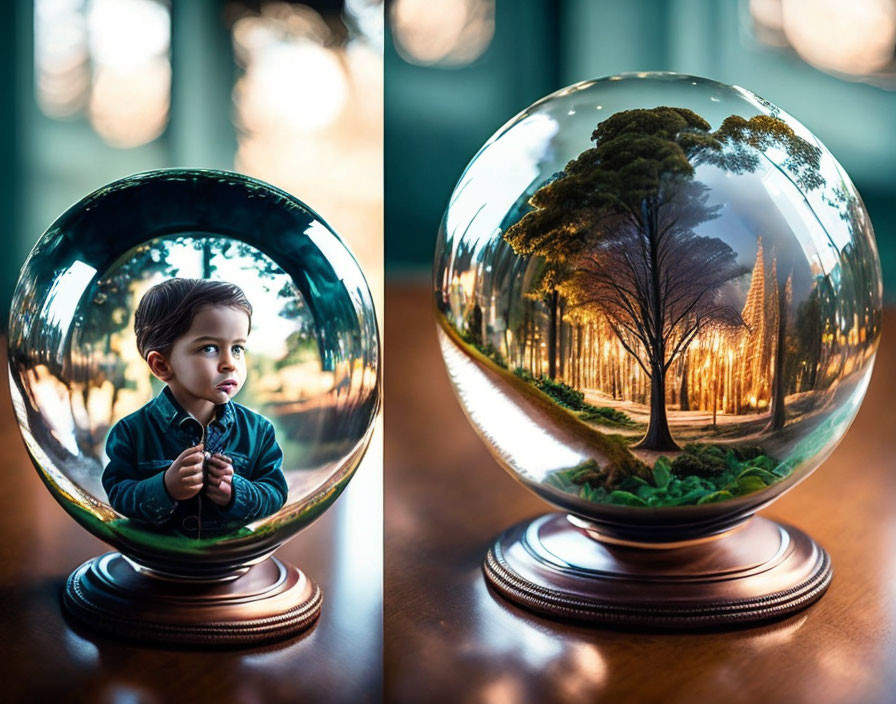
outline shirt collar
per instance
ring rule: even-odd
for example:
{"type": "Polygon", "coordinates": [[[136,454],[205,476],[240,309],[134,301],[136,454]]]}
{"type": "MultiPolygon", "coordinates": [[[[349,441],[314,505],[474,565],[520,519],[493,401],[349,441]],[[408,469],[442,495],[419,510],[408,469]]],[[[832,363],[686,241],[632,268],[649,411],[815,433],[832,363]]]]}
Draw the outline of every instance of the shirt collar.
{"type": "MultiPolygon", "coordinates": [[[[150,412],[166,427],[173,424],[180,425],[187,419],[195,420],[190,414],[183,409],[168,386],[166,385],[163,389],[151,403],[150,412]]],[[[226,427],[233,421],[233,411],[231,407],[231,402],[215,405],[215,414],[213,419],[226,427]]]]}

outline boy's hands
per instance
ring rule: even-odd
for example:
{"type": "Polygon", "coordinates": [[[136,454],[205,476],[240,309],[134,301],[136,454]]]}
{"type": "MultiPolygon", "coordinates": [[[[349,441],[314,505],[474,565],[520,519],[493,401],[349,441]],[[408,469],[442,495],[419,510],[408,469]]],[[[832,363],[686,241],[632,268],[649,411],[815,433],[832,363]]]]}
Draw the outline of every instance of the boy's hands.
{"type": "MultiPolygon", "coordinates": [[[[184,450],[166,471],[164,477],[165,486],[173,498],[180,501],[191,498],[202,490],[204,481],[203,471],[204,455],[204,446],[201,444],[184,450]]],[[[232,491],[233,468],[231,459],[217,452],[209,458],[207,467],[208,471],[208,481],[206,487],[206,493],[210,499],[218,505],[225,506],[230,502],[232,491]]]]}
{"type": "Polygon", "coordinates": [[[217,452],[208,460],[208,482],[206,488],[206,494],[213,502],[221,506],[225,506],[230,502],[232,493],[233,468],[231,459],[217,452]]]}
{"type": "Polygon", "coordinates": [[[203,472],[204,448],[202,442],[198,445],[184,450],[165,472],[164,477],[165,486],[173,499],[180,501],[188,499],[199,493],[203,485],[203,472]]]}

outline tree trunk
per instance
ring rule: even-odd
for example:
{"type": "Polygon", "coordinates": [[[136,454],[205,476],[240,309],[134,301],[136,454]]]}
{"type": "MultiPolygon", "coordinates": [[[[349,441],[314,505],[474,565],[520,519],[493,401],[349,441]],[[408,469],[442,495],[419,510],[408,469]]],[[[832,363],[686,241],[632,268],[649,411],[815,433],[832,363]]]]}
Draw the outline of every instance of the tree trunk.
{"type": "Polygon", "coordinates": [[[584,331],[582,324],[577,324],[575,327],[576,339],[576,353],[575,358],[576,380],[576,387],[580,389],[584,388],[585,384],[583,370],[583,340],[582,340],[584,331]]]}
{"type": "Polygon", "coordinates": [[[557,357],[558,361],[557,368],[559,378],[565,382],[568,382],[567,375],[567,366],[566,361],[568,344],[565,344],[565,336],[566,330],[563,322],[563,318],[565,314],[565,300],[560,300],[558,305],[557,328],[557,357]]]}
{"type": "Polygon", "coordinates": [[[559,305],[559,294],[557,290],[553,290],[550,295],[548,303],[549,307],[550,319],[548,335],[548,375],[551,380],[555,380],[557,375],[558,337],[559,305]]]}
{"type": "Polygon", "coordinates": [[[652,364],[650,411],[650,418],[646,436],[634,447],[644,449],[662,451],[679,451],[679,447],[672,438],[668,423],[665,400],[665,375],[660,365],[652,364]]]}
{"type": "Polygon", "coordinates": [[[682,371],[682,378],[679,395],[680,407],[681,411],[690,411],[688,388],[688,356],[686,350],[683,354],[682,371]]]}
{"type": "Polygon", "coordinates": [[[778,322],[776,334],[776,345],[774,363],[772,390],[771,419],[767,429],[775,431],[783,428],[786,420],[785,411],[785,402],[784,357],[787,313],[786,296],[786,285],[778,285],[778,322]]]}
{"type": "Polygon", "coordinates": [[[667,419],[665,391],[665,371],[663,367],[665,359],[665,349],[663,337],[663,327],[665,323],[665,311],[660,282],[659,259],[659,249],[656,205],[645,198],[642,202],[643,223],[646,230],[649,250],[650,282],[646,298],[651,310],[652,329],[647,330],[651,344],[647,351],[650,356],[650,384],[650,418],[646,435],[635,447],[646,449],[664,451],[675,451],[680,449],[672,438],[667,419]]]}

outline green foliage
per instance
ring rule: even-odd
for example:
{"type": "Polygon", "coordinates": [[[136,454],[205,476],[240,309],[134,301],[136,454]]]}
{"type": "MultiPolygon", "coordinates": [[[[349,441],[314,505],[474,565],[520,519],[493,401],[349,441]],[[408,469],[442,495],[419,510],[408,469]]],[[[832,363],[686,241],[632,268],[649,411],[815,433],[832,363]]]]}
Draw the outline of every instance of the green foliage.
{"type": "Polygon", "coordinates": [[[579,418],[585,421],[592,422],[597,422],[610,425],[632,426],[637,424],[625,413],[609,407],[596,407],[589,404],[584,404],[590,406],[589,410],[584,411],[579,414],[579,418]]]}
{"type": "Polygon", "coordinates": [[[806,190],[813,190],[826,184],[820,170],[821,149],[798,136],[787,123],[776,117],[764,115],[757,115],[747,119],[737,115],[732,115],[725,119],[713,136],[723,145],[723,149],[707,153],[704,160],[736,173],[754,171],[758,164],[758,155],[774,148],[783,150],[787,155],[782,164],[798,186],[806,190]]]}
{"type": "Polygon", "coordinates": [[[726,449],[731,450],[734,454],[737,460],[741,462],[758,458],[764,455],[764,450],[761,446],[755,445],[734,445],[726,446],[726,449]]]}
{"type": "Polygon", "coordinates": [[[710,477],[718,475],[727,468],[725,451],[717,446],[705,444],[692,443],[685,446],[683,453],[672,462],[671,469],[674,474],[679,477],[689,476],[710,477]]]}
{"type": "Polygon", "coordinates": [[[521,379],[529,383],[535,383],[535,378],[526,368],[520,367],[516,367],[514,370],[514,374],[521,379]]]}
{"type": "Polygon", "coordinates": [[[617,490],[611,493],[609,497],[610,503],[621,505],[646,507],[648,504],[645,500],[629,492],[617,490]]]}
{"type": "Polygon", "coordinates": [[[667,458],[663,456],[656,460],[653,470],[653,477],[655,486],[660,489],[666,489],[671,481],[672,475],[670,465],[667,458]]]}
{"type": "Polygon", "coordinates": [[[584,394],[577,390],[562,382],[552,380],[545,376],[543,376],[535,382],[537,386],[541,391],[549,396],[560,405],[571,410],[578,411],[587,410],[588,404],[584,400],[584,394]]]}
{"type": "Polygon", "coordinates": [[[626,413],[607,407],[598,407],[586,402],[583,393],[562,382],[553,380],[545,376],[535,377],[525,368],[517,367],[514,371],[515,375],[524,381],[533,385],[548,396],[559,405],[570,410],[577,412],[579,419],[590,422],[597,422],[609,425],[631,426],[636,424],[626,413]]]}
{"type": "Polygon", "coordinates": [[[702,496],[697,502],[698,505],[717,502],[733,498],[734,495],[725,490],[721,490],[702,496]]]}
{"type": "Polygon", "coordinates": [[[790,463],[780,463],[756,446],[729,446],[694,443],[686,446],[684,453],[671,462],[664,456],[658,457],[647,479],[642,473],[633,472],[613,483],[608,482],[609,472],[601,469],[594,460],[587,460],[572,468],[551,473],[546,483],[565,492],[593,502],[638,507],[661,507],[708,504],[747,495],[766,488],[789,476],[793,468],[790,463]],[[701,471],[712,470],[710,474],[683,474],[682,469],[693,465],[701,471]]]}
{"type": "Polygon", "coordinates": [[[602,477],[598,463],[594,459],[589,459],[569,469],[555,472],[550,475],[547,480],[548,484],[567,491],[572,488],[580,486],[588,482],[600,483],[602,477]]]}
{"type": "Polygon", "coordinates": [[[467,331],[459,330],[457,332],[461,339],[502,368],[507,369],[507,364],[503,356],[498,349],[494,347],[491,343],[483,343],[479,341],[467,331]]]}

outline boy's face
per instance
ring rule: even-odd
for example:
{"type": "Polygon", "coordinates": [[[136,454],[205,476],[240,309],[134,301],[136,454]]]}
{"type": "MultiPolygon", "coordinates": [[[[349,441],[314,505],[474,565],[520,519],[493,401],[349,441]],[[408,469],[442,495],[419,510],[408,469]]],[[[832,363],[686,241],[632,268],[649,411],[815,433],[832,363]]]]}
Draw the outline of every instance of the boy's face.
{"type": "Polygon", "coordinates": [[[201,308],[196,314],[188,331],[175,342],[167,359],[167,373],[159,374],[149,358],[150,365],[156,375],[166,382],[184,406],[192,412],[191,405],[202,404],[206,401],[216,405],[226,403],[238,392],[246,378],[245,345],[249,329],[249,317],[245,311],[235,308],[208,305],[201,308]]]}

